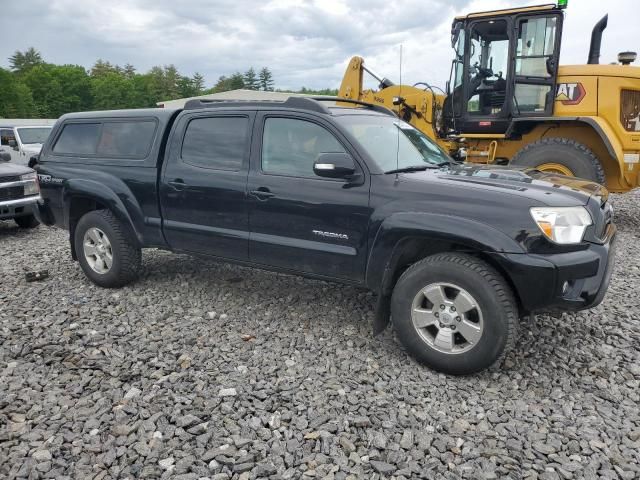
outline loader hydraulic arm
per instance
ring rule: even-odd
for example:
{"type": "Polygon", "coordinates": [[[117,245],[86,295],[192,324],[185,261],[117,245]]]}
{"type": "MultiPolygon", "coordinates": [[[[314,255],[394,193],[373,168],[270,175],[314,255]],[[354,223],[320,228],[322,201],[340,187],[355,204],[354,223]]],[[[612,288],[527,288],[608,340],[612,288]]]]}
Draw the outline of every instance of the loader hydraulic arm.
{"type": "Polygon", "coordinates": [[[408,122],[431,138],[436,140],[438,135],[437,119],[445,96],[435,95],[430,86],[424,89],[408,85],[396,85],[390,80],[375,73],[365,66],[363,57],[354,56],[349,62],[340,87],[338,96],[346,99],[357,100],[380,105],[392,110],[401,118],[408,122]],[[378,90],[369,89],[365,90],[363,86],[365,72],[373,77],[378,83],[378,90]]]}

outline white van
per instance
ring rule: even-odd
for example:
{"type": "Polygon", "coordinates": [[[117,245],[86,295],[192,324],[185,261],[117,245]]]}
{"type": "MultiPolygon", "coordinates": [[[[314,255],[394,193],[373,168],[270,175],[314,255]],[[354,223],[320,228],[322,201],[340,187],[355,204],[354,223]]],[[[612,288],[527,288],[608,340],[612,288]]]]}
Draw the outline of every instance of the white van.
{"type": "Polygon", "coordinates": [[[30,158],[34,155],[39,154],[43,144],[50,134],[52,127],[48,125],[37,125],[33,126],[0,126],[0,143],[3,148],[11,154],[11,162],[24,165],[28,164],[30,158]]]}

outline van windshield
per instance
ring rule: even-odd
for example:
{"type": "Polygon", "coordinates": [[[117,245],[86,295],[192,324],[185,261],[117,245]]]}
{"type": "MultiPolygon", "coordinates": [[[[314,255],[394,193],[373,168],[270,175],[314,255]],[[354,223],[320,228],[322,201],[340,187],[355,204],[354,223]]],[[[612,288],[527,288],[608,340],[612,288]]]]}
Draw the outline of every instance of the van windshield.
{"type": "Polygon", "coordinates": [[[431,167],[449,164],[452,160],[437,144],[421,132],[406,122],[392,116],[364,115],[341,115],[334,118],[351,133],[380,168],[386,172],[411,167],[431,167]]]}
{"type": "Polygon", "coordinates": [[[23,144],[41,144],[45,142],[49,135],[51,131],[51,127],[41,127],[37,128],[19,128],[17,129],[20,139],[23,144]]]}

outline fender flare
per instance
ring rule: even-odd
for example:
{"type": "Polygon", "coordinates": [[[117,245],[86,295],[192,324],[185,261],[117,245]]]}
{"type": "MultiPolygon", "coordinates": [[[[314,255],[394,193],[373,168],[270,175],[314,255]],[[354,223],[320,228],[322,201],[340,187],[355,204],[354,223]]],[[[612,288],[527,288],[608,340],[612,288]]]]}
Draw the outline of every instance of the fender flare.
{"type": "Polygon", "coordinates": [[[518,131],[518,124],[529,123],[551,123],[574,122],[583,123],[590,126],[599,136],[608,152],[611,157],[620,163],[620,161],[623,157],[623,149],[614,132],[610,125],[604,119],[590,116],[574,116],[572,117],[526,117],[514,118],[512,123],[505,135],[508,138],[518,131]]]}
{"type": "Polygon", "coordinates": [[[73,198],[78,197],[91,199],[104,205],[121,221],[128,226],[140,245],[144,245],[144,239],[140,230],[135,225],[143,225],[144,217],[141,207],[132,194],[127,194],[128,189],[125,188],[123,193],[119,194],[108,186],[93,179],[71,179],[64,182],[62,196],[64,208],[63,213],[66,227],[70,232],[70,210],[73,198]]]}
{"type": "Polygon", "coordinates": [[[506,234],[484,223],[471,219],[449,215],[413,212],[403,213],[392,214],[382,222],[373,241],[368,258],[365,281],[368,287],[382,296],[389,296],[393,287],[393,277],[403,249],[403,242],[408,239],[418,239],[436,244],[447,244],[468,251],[511,253],[524,253],[524,248],[506,234]]]}

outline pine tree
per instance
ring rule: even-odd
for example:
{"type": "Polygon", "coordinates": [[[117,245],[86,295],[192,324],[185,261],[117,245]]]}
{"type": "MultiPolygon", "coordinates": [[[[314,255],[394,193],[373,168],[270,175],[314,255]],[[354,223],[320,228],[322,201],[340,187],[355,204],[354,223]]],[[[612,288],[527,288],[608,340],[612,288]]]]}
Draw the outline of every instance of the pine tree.
{"type": "Polygon", "coordinates": [[[243,74],[244,88],[251,90],[258,90],[260,85],[255,71],[253,67],[252,67],[243,74]]]}
{"type": "Polygon", "coordinates": [[[24,52],[17,51],[8,59],[12,70],[19,73],[23,73],[31,68],[35,66],[45,64],[40,53],[32,47],[31,47],[24,52]]]}
{"type": "Polygon", "coordinates": [[[136,70],[134,66],[128,63],[124,65],[123,69],[123,73],[126,77],[130,79],[134,77],[136,73],[136,70]]]}
{"type": "Polygon", "coordinates": [[[271,72],[267,67],[263,67],[260,71],[259,76],[259,81],[260,89],[264,91],[274,91],[273,84],[274,86],[273,76],[271,72]]]}
{"type": "Polygon", "coordinates": [[[116,72],[116,68],[111,63],[107,61],[103,61],[102,59],[98,59],[91,69],[90,74],[93,77],[97,77],[116,72]]]}
{"type": "Polygon", "coordinates": [[[193,77],[192,80],[192,86],[195,92],[195,95],[200,95],[204,92],[204,88],[205,80],[203,76],[200,73],[196,72],[193,77]]]}

